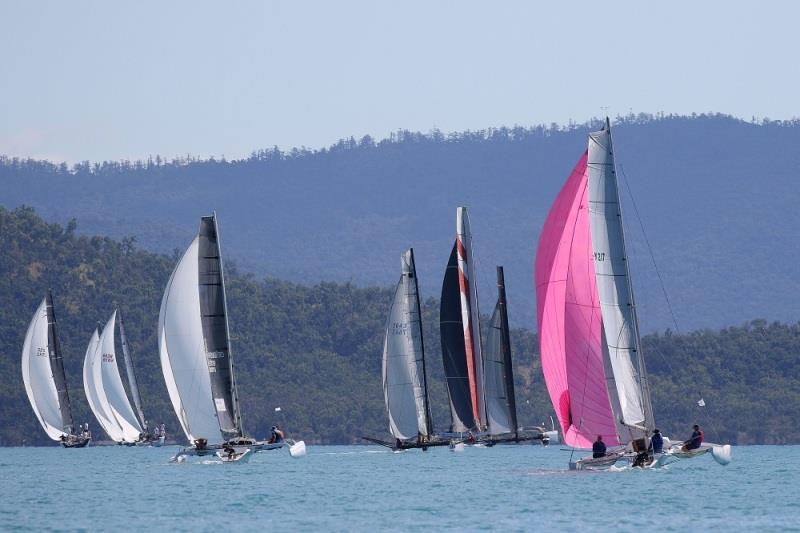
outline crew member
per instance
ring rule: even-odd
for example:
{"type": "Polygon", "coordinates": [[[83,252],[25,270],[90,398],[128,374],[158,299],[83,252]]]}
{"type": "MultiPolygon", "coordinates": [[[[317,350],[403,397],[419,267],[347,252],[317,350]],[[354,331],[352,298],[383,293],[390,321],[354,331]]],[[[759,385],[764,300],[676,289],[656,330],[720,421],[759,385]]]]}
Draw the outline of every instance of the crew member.
{"type": "Polygon", "coordinates": [[[654,431],[650,441],[650,446],[649,446],[651,454],[658,454],[663,453],[663,438],[659,430],[660,429],[654,429],[654,431]]]}
{"type": "Polygon", "coordinates": [[[593,458],[598,458],[605,457],[607,449],[605,444],[602,439],[602,435],[598,435],[597,440],[593,444],[592,450],[593,454],[593,458]]]}
{"type": "Polygon", "coordinates": [[[689,440],[685,441],[683,447],[684,451],[696,449],[700,447],[702,443],[704,438],[704,433],[696,423],[693,427],[693,432],[689,440]]]}
{"type": "Polygon", "coordinates": [[[283,431],[281,431],[277,425],[271,427],[271,435],[270,439],[267,443],[278,443],[284,441],[284,435],[283,431]]]}

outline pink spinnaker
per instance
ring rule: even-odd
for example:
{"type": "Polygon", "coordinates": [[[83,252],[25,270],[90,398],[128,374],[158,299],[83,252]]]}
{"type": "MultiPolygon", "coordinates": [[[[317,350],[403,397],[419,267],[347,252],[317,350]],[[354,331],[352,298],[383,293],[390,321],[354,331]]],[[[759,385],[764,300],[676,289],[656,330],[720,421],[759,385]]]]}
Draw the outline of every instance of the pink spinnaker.
{"type": "Polygon", "coordinates": [[[605,443],[611,447],[620,443],[606,385],[603,357],[602,320],[596,281],[588,209],[588,187],[587,156],[585,152],[570,175],[551,208],[540,236],[536,255],[535,274],[538,328],[543,372],[550,397],[560,423],[566,444],[581,448],[590,448],[597,436],[602,435],[605,443]]]}

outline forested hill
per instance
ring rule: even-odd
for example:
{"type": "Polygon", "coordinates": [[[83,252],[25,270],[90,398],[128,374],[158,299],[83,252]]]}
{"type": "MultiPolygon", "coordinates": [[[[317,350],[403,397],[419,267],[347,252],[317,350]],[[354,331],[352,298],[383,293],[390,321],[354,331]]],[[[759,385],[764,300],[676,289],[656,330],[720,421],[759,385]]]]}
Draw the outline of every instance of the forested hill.
{"type": "MultiPolygon", "coordinates": [[[[386,140],[349,139],[323,150],[260,150],[244,161],[198,160],[86,163],[71,168],[39,161],[0,160],[0,204],[10,208],[30,204],[47,220],[64,223],[76,216],[82,233],[135,238],[145,249],[168,253],[189,243],[199,213],[218,211],[226,253],[246,271],[301,283],[332,281],[385,286],[393,282],[400,251],[414,245],[423,293],[437,297],[454,234],[456,205],[469,205],[482,293],[492,294],[495,264],[505,264],[509,296],[518,306],[511,322],[534,330],[533,258],[540,227],[557,192],[586,145],[586,134],[600,123],[565,127],[502,128],[448,135],[401,132],[386,140]]],[[[614,120],[615,148],[622,184],[631,259],[644,332],[673,326],[628,193],[629,184],[682,329],[721,327],[757,316],[786,321],[798,321],[800,245],[796,232],[800,224],[800,122],[745,122],[717,114],[686,117],[630,117],[614,120]]]]}
{"type": "MultiPolygon", "coordinates": [[[[283,422],[292,434],[313,441],[340,443],[355,441],[362,434],[381,436],[387,434],[380,375],[383,327],[391,296],[391,288],[358,288],[350,284],[324,283],[306,286],[238,273],[234,264],[228,264],[229,309],[236,366],[247,430],[263,438],[272,422],[283,422]]],[[[10,211],[0,207],[0,358],[0,444],[48,444],[28,403],[21,378],[20,351],[29,320],[48,287],[52,287],[72,401],[78,420],[92,420],[82,389],[81,368],[86,345],[96,321],[106,321],[116,301],[124,312],[147,416],[154,422],[165,421],[172,435],[180,435],[161,374],[156,341],[157,319],[162,292],[176,259],[140,250],[129,241],[119,242],[103,237],[77,236],[74,222],[65,227],[44,222],[30,207],[10,211]]],[[[683,435],[694,420],[706,426],[709,437],[743,443],[800,443],[800,357],[800,324],[787,325],[755,321],[740,327],[678,335],[668,333],[644,338],[651,376],[658,423],[668,435],[683,435]],[[708,405],[701,410],[695,403],[701,395],[708,405]]],[[[512,334],[520,422],[526,426],[548,420],[551,410],[543,385],[534,333],[519,329],[512,334]]],[[[423,309],[435,425],[442,430],[449,424],[438,337],[438,302],[429,298],[423,309]]],[[[511,314],[518,312],[518,303],[509,300],[511,314]]]]}

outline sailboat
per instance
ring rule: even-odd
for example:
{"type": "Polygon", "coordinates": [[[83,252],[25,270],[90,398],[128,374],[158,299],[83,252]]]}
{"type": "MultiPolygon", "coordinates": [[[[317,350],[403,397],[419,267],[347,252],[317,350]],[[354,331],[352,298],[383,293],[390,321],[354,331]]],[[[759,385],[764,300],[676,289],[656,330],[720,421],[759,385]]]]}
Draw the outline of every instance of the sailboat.
{"type": "Polygon", "coordinates": [[[389,419],[389,430],[396,441],[388,442],[368,437],[362,437],[367,441],[397,450],[435,446],[448,445],[449,441],[434,437],[429,401],[425,363],[425,356],[418,287],[413,247],[401,254],[401,275],[397,285],[385,328],[382,362],[383,387],[385,404],[389,419]]]}
{"type": "Polygon", "coordinates": [[[505,285],[503,266],[497,266],[497,276],[498,298],[493,314],[489,323],[484,356],[485,397],[488,428],[488,435],[482,440],[489,445],[500,443],[515,443],[544,439],[544,428],[527,428],[522,434],[518,424],[514,385],[505,285]]]}
{"type": "Polygon", "coordinates": [[[66,448],[79,448],[87,446],[92,439],[87,427],[78,433],[74,425],[62,355],[58,338],[56,319],[54,311],[52,293],[48,290],[47,294],[34,314],[27,331],[24,342],[21,362],[24,385],[34,413],[48,436],[53,440],[59,442],[66,448]]]}
{"type": "Polygon", "coordinates": [[[484,368],[480,329],[476,278],[474,270],[471,232],[466,207],[457,207],[457,231],[443,280],[440,305],[440,331],[443,360],[451,413],[450,433],[461,435],[469,433],[470,439],[487,428],[486,403],[484,393],[484,368]]]}
{"type": "MultiPolygon", "coordinates": [[[[159,315],[158,340],[162,369],[173,408],[190,445],[179,452],[172,460],[180,461],[188,455],[205,456],[227,447],[234,449],[236,454],[243,453],[247,448],[253,451],[282,448],[287,441],[267,443],[247,437],[244,432],[231,350],[223,266],[216,213],[201,218],[199,232],[180,259],[168,281],[163,297],[159,315]]],[[[289,445],[299,450],[301,442],[289,445]]]]}
{"type": "Polygon", "coordinates": [[[160,446],[164,440],[164,436],[152,437],[147,429],[147,423],[141,408],[141,401],[125,334],[124,323],[120,312],[116,308],[100,334],[96,328],[88,345],[84,363],[84,389],[91,409],[100,424],[112,440],[125,445],[150,445],[160,446]],[[136,406],[135,412],[123,386],[117,360],[115,345],[115,327],[118,322],[119,326],[130,391],[136,406]]]}
{"type": "MultiPolygon", "coordinates": [[[[543,371],[549,394],[563,433],[564,442],[573,448],[588,449],[598,435],[610,449],[606,456],[595,459],[589,457],[569,464],[571,468],[608,468],[619,460],[632,460],[647,451],[649,438],[655,426],[647,372],[642,350],[636,309],[625,245],[624,229],[612,145],[610,124],[607,118],[605,128],[589,134],[588,149],[579,160],[552,206],[540,236],[536,259],[537,318],[543,371]]],[[[708,449],[720,448],[714,455],[720,463],[730,459],[730,447],[706,445],[708,449]]]]}

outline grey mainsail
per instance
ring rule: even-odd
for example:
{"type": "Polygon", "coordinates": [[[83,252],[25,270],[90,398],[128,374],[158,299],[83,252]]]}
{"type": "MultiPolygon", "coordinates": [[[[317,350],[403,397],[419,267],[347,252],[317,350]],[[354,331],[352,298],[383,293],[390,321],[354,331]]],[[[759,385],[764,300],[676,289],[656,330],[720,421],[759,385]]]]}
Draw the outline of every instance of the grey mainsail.
{"type": "Polygon", "coordinates": [[[117,307],[117,316],[119,323],[121,345],[123,354],[130,391],[136,408],[136,412],[140,423],[145,432],[147,431],[147,422],[144,416],[138,384],[135,376],[135,372],[131,354],[129,348],[125,331],[124,322],[121,314],[121,310],[117,307]]]}
{"type": "Polygon", "coordinates": [[[226,439],[243,436],[229,340],[229,331],[223,269],[216,214],[201,218],[198,240],[198,254],[200,306],[201,320],[212,393],[221,431],[226,439]]]}
{"type": "Polygon", "coordinates": [[[401,254],[401,276],[398,282],[386,325],[382,364],[384,396],[390,424],[390,432],[396,439],[407,440],[420,437],[428,437],[432,430],[426,382],[424,348],[418,289],[414,259],[412,248],[401,254]]]}
{"type": "Polygon", "coordinates": [[[485,395],[487,407],[487,415],[490,434],[495,435],[511,433],[518,435],[518,428],[512,366],[508,320],[503,267],[498,265],[497,270],[498,300],[489,325],[486,346],[484,351],[485,371],[485,395]]]}

